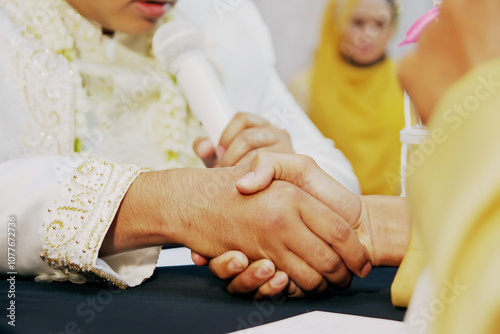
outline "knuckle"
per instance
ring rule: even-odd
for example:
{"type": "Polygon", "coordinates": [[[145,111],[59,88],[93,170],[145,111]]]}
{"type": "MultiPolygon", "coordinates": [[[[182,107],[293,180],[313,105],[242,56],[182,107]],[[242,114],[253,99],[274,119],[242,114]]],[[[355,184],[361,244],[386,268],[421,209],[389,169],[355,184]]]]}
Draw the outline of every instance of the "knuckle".
{"type": "Polygon", "coordinates": [[[354,251],[352,252],[353,256],[353,263],[355,263],[359,270],[361,270],[363,265],[365,265],[370,259],[368,253],[364,247],[360,244],[358,250],[359,251],[354,251]]]}
{"type": "Polygon", "coordinates": [[[351,227],[346,223],[340,220],[342,219],[339,218],[338,217],[333,225],[331,233],[332,233],[332,240],[337,243],[342,243],[340,244],[347,242],[350,237],[352,233],[351,227]]]}
{"type": "Polygon", "coordinates": [[[288,131],[281,129],[275,128],[275,130],[279,135],[281,137],[285,139],[290,140],[291,138],[291,137],[288,131]]]}
{"type": "Polygon", "coordinates": [[[337,287],[342,289],[347,288],[351,285],[352,280],[353,278],[351,273],[347,272],[336,285],[337,287]]]}
{"type": "MultiPolygon", "coordinates": [[[[252,146],[246,141],[243,141],[239,143],[238,146],[235,146],[235,150],[233,152],[234,155],[240,157],[241,157],[250,150],[252,146]]],[[[234,157],[233,158],[234,160],[234,157]]]]}
{"type": "Polygon", "coordinates": [[[250,161],[254,160],[258,153],[256,150],[249,151],[251,152],[246,153],[245,157],[241,161],[242,164],[248,163],[250,161]]]}
{"type": "Polygon", "coordinates": [[[278,232],[283,231],[287,228],[288,224],[288,217],[286,213],[280,210],[273,210],[269,213],[268,220],[267,218],[265,229],[269,231],[273,231],[276,233],[280,233],[278,232]]]}
{"type": "Polygon", "coordinates": [[[272,129],[268,127],[264,127],[260,129],[259,128],[258,137],[258,141],[263,144],[267,144],[269,143],[276,142],[278,139],[278,134],[272,129]]]}
{"type": "Polygon", "coordinates": [[[255,161],[259,164],[262,164],[270,162],[272,159],[272,154],[263,150],[258,150],[260,151],[256,151],[256,156],[255,154],[254,161],[255,161]]]}
{"type": "Polygon", "coordinates": [[[291,204],[296,203],[302,198],[303,192],[301,189],[296,186],[284,181],[274,181],[269,188],[270,193],[269,195],[275,200],[271,203],[273,207],[277,209],[290,211],[291,204]]]}
{"type": "Polygon", "coordinates": [[[299,156],[298,156],[300,160],[299,161],[301,165],[301,166],[304,170],[313,168],[317,166],[317,165],[314,159],[311,157],[307,155],[301,155],[299,156]]]}
{"type": "Polygon", "coordinates": [[[298,187],[292,185],[285,182],[279,182],[279,187],[281,187],[280,191],[282,192],[282,196],[283,196],[287,199],[296,201],[296,200],[300,199],[303,193],[302,192],[298,187]]]}
{"type": "Polygon", "coordinates": [[[266,232],[270,233],[276,236],[290,228],[290,220],[288,214],[282,210],[271,209],[267,211],[267,215],[264,217],[262,229],[266,232]]]}
{"type": "Polygon", "coordinates": [[[250,277],[246,277],[240,281],[240,287],[239,289],[246,292],[255,290],[256,288],[257,283],[250,277]]]}
{"type": "Polygon", "coordinates": [[[302,290],[307,291],[314,291],[318,289],[321,285],[323,281],[323,277],[320,275],[316,274],[314,275],[307,275],[302,281],[300,286],[299,286],[302,290]]]}
{"type": "Polygon", "coordinates": [[[336,255],[332,255],[334,256],[325,256],[322,260],[324,268],[326,273],[335,273],[343,269],[344,269],[345,266],[342,260],[336,255]]]}
{"type": "Polygon", "coordinates": [[[272,166],[271,160],[272,162],[271,156],[264,150],[262,150],[258,149],[260,150],[255,150],[251,151],[255,154],[247,161],[250,163],[250,167],[255,169],[259,167],[260,166],[262,166],[266,167],[272,166]]]}
{"type": "Polygon", "coordinates": [[[254,142],[255,142],[255,135],[253,129],[246,129],[241,132],[241,137],[246,144],[250,144],[254,142]]]}
{"type": "Polygon", "coordinates": [[[241,112],[237,112],[233,119],[235,121],[242,121],[246,120],[247,116],[247,114],[243,112],[239,111],[241,112]]]}

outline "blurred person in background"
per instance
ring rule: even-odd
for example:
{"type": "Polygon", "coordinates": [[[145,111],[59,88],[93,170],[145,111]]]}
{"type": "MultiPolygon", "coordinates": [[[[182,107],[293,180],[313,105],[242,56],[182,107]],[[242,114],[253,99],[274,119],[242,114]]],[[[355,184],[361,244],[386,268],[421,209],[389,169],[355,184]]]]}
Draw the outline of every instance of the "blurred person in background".
{"type": "Polygon", "coordinates": [[[397,4],[391,0],[331,0],[328,4],[324,19],[320,44],[312,68],[299,75],[290,85],[290,89],[315,124],[326,137],[332,139],[350,161],[360,182],[362,194],[399,195],[400,187],[399,182],[389,181],[386,175],[399,175],[400,163],[400,147],[399,132],[404,128],[403,99],[403,91],[396,78],[394,62],[387,57],[387,47],[397,23],[397,4]]]}

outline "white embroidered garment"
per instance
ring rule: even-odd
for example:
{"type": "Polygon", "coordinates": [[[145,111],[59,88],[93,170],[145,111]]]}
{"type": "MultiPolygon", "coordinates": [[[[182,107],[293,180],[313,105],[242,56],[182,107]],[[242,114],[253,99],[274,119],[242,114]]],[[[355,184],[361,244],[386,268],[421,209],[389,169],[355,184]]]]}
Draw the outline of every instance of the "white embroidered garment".
{"type": "MultiPolygon", "coordinates": [[[[100,27],[82,17],[62,0],[39,1],[3,1],[2,22],[7,33],[0,57],[3,61],[1,97],[2,105],[2,134],[7,145],[2,148],[2,160],[51,155],[55,156],[39,162],[50,166],[44,179],[55,176],[59,190],[50,198],[40,189],[39,200],[43,198],[47,215],[25,204],[14,211],[11,201],[5,202],[5,211],[19,216],[18,244],[23,250],[26,245],[39,245],[38,252],[18,257],[18,272],[22,274],[44,274],[38,280],[62,280],[65,276],[42,268],[38,271],[32,271],[31,263],[24,268],[23,259],[35,255],[44,259],[55,268],[63,270],[73,281],[84,282],[75,272],[85,273],[86,277],[100,276],[122,287],[137,285],[152,274],[158,254],[158,248],[113,257],[114,269],[105,266],[110,260],[101,263],[102,269],[97,269],[97,256],[100,245],[128,187],[141,170],[130,163],[154,169],[202,166],[190,148],[193,139],[203,133],[197,121],[188,113],[186,103],[170,75],[158,71],[147,47],[142,50],[130,49],[140,47],[141,38],[128,38],[119,34],[113,39],[103,36],[100,27]],[[85,161],[80,158],[90,154],[112,161],[126,161],[129,165],[98,160],[85,161]],[[75,158],[60,159],[71,154],[75,149],[82,152],[75,158]],[[148,264],[144,272],[134,269],[138,263],[148,264]],[[33,217],[20,217],[29,212],[38,216],[33,217]]],[[[6,186],[20,177],[26,177],[33,173],[18,167],[24,163],[31,165],[31,161],[11,160],[5,167],[5,174],[11,172],[11,178],[4,180],[6,186]]],[[[148,45],[150,36],[146,36],[144,45],[148,45]]],[[[38,187],[30,186],[31,192],[38,187]]]]}
{"type": "MultiPolygon", "coordinates": [[[[102,259],[98,259],[99,248],[126,191],[137,175],[145,170],[135,166],[159,169],[202,166],[191,149],[192,141],[203,132],[198,122],[189,112],[181,92],[171,77],[160,70],[150,54],[150,36],[132,38],[118,33],[112,38],[103,35],[99,26],[83,18],[62,0],[0,0],[0,89],[0,189],[0,219],[7,225],[9,215],[17,216],[17,273],[24,275],[39,275],[38,280],[68,279],[80,283],[86,278],[104,278],[121,287],[134,286],[151,276],[159,252],[158,248],[140,250],[102,259]]],[[[179,3],[179,14],[197,24],[206,39],[207,50],[221,77],[230,99],[237,110],[260,113],[274,124],[290,131],[295,152],[310,155],[328,172],[355,192],[359,188],[349,163],[315,128],[297,106],[274,70],[274,56],[268,31],[251,1],[243,1],[222,20],[207,0],[184,0],[179,3]]],[[[6,228],[0,232],[0,248],[5,252],[6,228]]],[[[0,271],[7,272],[7,256],[0,256],[0,271]]]]}

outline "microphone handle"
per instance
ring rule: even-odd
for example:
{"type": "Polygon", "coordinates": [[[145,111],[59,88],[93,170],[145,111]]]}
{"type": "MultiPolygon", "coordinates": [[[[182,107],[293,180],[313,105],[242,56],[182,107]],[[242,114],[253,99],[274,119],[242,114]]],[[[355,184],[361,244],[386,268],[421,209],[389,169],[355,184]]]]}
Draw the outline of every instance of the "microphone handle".
{"type": "MultiPolygon", "coordinates": [[[[221,84],[219,79],[214,70],[203,55],[190,55],[179,60],[177,68],[174,72],[178,83],[182,89],[190,108],[193,113],[201,122],[207,133],[212,144],[217,147],[223,132],[235,115],[234,109],[231,105],[221,84]]],[[[176,64],[174,63],[174,69],[176,64]]]]}

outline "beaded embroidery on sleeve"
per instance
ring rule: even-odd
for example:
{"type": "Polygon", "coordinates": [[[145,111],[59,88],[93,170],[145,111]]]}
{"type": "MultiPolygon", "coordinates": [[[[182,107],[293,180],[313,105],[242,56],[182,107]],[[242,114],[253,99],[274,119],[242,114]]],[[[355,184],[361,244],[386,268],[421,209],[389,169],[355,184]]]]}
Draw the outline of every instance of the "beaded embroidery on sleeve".
{"type": "MultiPolygon", "coordinates": [[[[71,155],[75,150],[82,155],[95,154],[110,160],[136,162],[153,169],[163,169],[183,167],[200,167],[200,161],[191,149],[192,140],[202,134],[200,124],[189,111],[180,89],[170,75],[156,71],[156,63],[148,51],[151,35],[137,39],[118,33],[112,38],[103,35],[101,27],[82,16],[63,0],[0,0],[0,4],[20,30],[19,40],[28,46],[32,45],[35,54],[17,56],[28,61],[20,72],[24,77],[25,98],[29,108],[36,102],[46,101],[34,111],[50,112],[50,115],[36,118],[38,114],[31,112],[29,123],[44,125],[37,127],[27,127],[26,136],[31,136],[24,144],[30,146],[17,156],[50,155],[71,155]],[[98,130],[103,134],[102,119],[120,127],[119,131],[127,141],[116,140],[117,134],[111,134],[97,146],[89,137],[98,130]],[[136,86],[128,87],[122,79],[135,73],[141,79],[128,81],[145,83],[147,89],[138,91],[136,86]],[[125,106],[129,119],[120,125],[121,111],[125,106]],[[134,41],[147,46],[136,52],[130,45],[134,41]],[[44,76],[56,78],[56,86],[45,84],[44,76]],[[54,121],[40,124],[39,119],[54,121]],[[44,101],[39,96],[48,96],[44,101]],[[49,86],[55,89],[46,91],[49,86]]],[[[138,174],[146,170],[130,164],[91,159],[76,167],[65,189],[49,209],[50,219],[43,223],[41,237],[43,248],[42,259],[78,282],[78,273],[88,278],[105,279],[122,288],[128,287],[126,283],[104,271],[96,269],[96,262],[102,241],[127,190],[138,174]]],[[[50,276],[38,279],[50,281],[50,276]]]]}
{"type": "Polygon", "coordinates": [[[122,199],[130,185],[139,173],[146,170],[123,163],[115,163],[94,159],[86,161],[76,168],[67,187],[65,196],[57,200],[49,211],[51,218],[49,224],[42,224],[42,241],[44,248],[44,252],[41,257],[56,269],[62,270],[66,274],[76,272],[88,278],[99,277],[103,278],[122,288],[126,288],[126,284],[111,276],[101,271],[94,269],[100,247],[122,199]]]}

